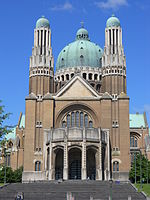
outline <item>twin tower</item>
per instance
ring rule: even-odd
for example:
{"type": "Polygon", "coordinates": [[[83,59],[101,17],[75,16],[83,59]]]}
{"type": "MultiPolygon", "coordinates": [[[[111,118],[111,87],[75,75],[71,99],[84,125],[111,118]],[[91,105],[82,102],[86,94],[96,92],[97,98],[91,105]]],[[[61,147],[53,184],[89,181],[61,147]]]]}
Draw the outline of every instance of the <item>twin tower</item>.
{"type": "Polygon", "coordinates": [[[63,48],[58,56],[56,64],[56,71],[54,75],[54,62],[51,44],[51,31],[49,22],[44,16],[37,21],[34,33],[34,45],[32,49],[32,56],[30,57],[29,80],[29,94],[26,98],[26,105],[24,151],[24,163],[23,182],[43,180],[70,179],[81,179],[108,180],[112,177],[113,179],[128,180],[128,174],[130,167],[130,161],[129,157],[130,151],[129,114],[129,98],[126,93],[126,61],[122,44],[122,31],[119,19],[112,15],[107,21],[105,31],[105,45],[104,50],[98,45],[91,41],[87,30],[83,26],[78,30],[74,41],[63,48]]]}
{"type": "Polygon", "coordinates": [[[75,42],[68,45],[61,51],[58,57],[56,65],[56,72],[54,77],[54,61],[52,53],[51,40],[51,31],[49,21],[43,17],[38,20],[34,32],[34,46],[32,50],[32,55],[30,59],[30,71],[29,94],[32,93],[42,98],[45,94],[50,93],[54,94],[68,81],[72,78],[75,74],[80,72],[81,74],[98,92],[103,93],[107,92],[115,97],[115,96],[120,94],[121,92],[126,93],[126,61],[122,44],[122,31],[119,19],[112,15],[107,21],[105,31],[105,44],[104,51],[97,45],[91,42],[89,38],[88,31],[83,28],[79,29],[77,33],[75,42]],[[93,68],[98,74],[94,76],[93,68]],[[83,39],[84,44],[80,43],[83,39]]]}

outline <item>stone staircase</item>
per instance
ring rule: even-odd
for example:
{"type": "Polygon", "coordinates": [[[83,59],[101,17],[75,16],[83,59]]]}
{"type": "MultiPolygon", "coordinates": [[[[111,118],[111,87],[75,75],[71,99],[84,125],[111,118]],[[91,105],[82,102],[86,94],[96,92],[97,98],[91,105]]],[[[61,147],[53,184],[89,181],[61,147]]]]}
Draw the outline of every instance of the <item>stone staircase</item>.
{"type": "MultiPolygon", "coordinates": [[[[90,200],[90,197],[93,197],[93,199],[107,200],[109,199],[110,191],[110,183],[106,181],[70,181],[58,182],[55,181],[51,182],[47,182],[25,183],[21,184],[18,183],[14,184],[10,184],[6,187],[0,188],[0,200],[15,200],[15,197],[19,191],[24,193],[24,199],[27,200],[67,200],[67,192],[71,192],[74,197],[75,200],[90,200]]],[[[130,197],[131,195],[131,200],[145,200],[146,198],[140,193],[136,192],[136,190],[128,183],[113,183],[112,186],[112,200],[127,200],[129,195],[130,197]]]]}

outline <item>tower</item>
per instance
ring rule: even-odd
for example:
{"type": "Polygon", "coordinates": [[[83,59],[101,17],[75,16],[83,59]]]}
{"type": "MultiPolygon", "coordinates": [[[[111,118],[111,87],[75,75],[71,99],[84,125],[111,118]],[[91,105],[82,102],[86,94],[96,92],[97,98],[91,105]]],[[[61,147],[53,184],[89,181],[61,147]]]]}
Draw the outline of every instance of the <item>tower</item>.
{"type": "Polygon", "coordinates": [[[35,30],[34,31],[34,46],[32,49],[32,55],[30,58],[30,62],[29,81],[29,94],[33,93],[39,97],[40,98],[41,98],[47,93],[53,93],[53,82],[54,68],[54,64],[52,52],[51,43],[51,31],[50,27],[49,22],[46,18],[42,17],[37,21],[35,30]]]}
{"type": "Polygon", "coordinates": [[[25,124],[25,128],[24,161],[24,167],[23,180],[27,180],[29,175],[32,180],[42,179],[44,175],[43,173],[35,174],[34,171],[43,171],[43,132],[44,128],[51,127],[53,126],[53,110],[53,101],[51,97],[53,92],[54,82],[54,64],[51,45],[51,31],[49,21],[45,17],[41,17],[36,23],[36,27],[34,31],[34,46],[32,49],[32,56],[30,57],[29,76],[29,94],[26,98],[26,107],[25,124]]]}
{"type": "Polygon", "coordinates": [[[113,96],[114,97],[115,97],[121,93],[121,92],[126,93],[126,61],[122,44],[122,28],[121,28],[119,19],[112,15],[107,21],[105,31],[105,43],[104,52],[102,60],[102,64],[103,68],[102,73],[102,92],[107,92],[113,96]]]}

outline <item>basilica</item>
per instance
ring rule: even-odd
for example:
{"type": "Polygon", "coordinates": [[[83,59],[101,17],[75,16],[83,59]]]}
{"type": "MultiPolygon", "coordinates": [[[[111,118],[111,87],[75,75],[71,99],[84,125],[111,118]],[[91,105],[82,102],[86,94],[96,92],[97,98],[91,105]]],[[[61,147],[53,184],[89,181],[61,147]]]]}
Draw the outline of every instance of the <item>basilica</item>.
{"type": "Polygon", "coordinates": [[[89,35],[88,31],[83,26],[77,30],[74,41],[69,42],[60,52],[56,62],[56,70],[54,74],[54,63],[51,40],[51,29],[49,21],[44,16],[37,20],[34,32],[34,42],[30,59],[29,74],[29,94],[25,97],[26,105],[25,116],[21,114],[16,129],[16,136],[14,144],[11,148],[10,164],[14,169],[22,165],[24,170],[22,180],[23,182],[52,180],[60,180],[77,179],[84,180],[88,179],[97,180],[128,180],[129,176],[129,172],[134,153],[140,151],[145,154],[150,156],[150,139],[148,143],[149,130],[145,113],[143,114],[129,114],[129,98],[126,87],[126,58],[124,52],[122,41],[122,30],[120,20],[113,15],[107,20],[105,30],[105,46],[102,48],[93,42],[89,35]],[[145,139],[147,145],[145,150],[145,139]]]}

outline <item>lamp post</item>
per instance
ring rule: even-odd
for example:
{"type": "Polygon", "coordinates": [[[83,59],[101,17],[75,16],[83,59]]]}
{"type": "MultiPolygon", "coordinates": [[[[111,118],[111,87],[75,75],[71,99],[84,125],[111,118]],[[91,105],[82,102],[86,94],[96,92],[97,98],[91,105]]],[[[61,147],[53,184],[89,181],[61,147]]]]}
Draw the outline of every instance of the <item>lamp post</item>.
{"type": "Polygon", "coordinates": [[[148,183],[148,178],[149,180],[148,171],[148,162],[147,153],[146,151],[146,155],[147,167],[147,185],[148,183]]]}
{"type": "Polygon", "coordinates": [[[6,184],[6,145],[4,148],[4,165],[5,169],[4,174],[4,184],[6,184]]]}
{"type": "Polygon", "coordinates": [[[135,185],[136,183],[136,152],[134,153],[135,163],[135,185]]]}
{"type": "Polygon", "coordinates": [[[142,190],[142,157],[141,159],[142,155],[140,150],[140,190],[142,190]]]}
{"type": "Polygon", "coordinates": [[[110,200],[112,200],[112,186],[113,180],[111,179],[109,180],[110,184],[110,200]]]}

